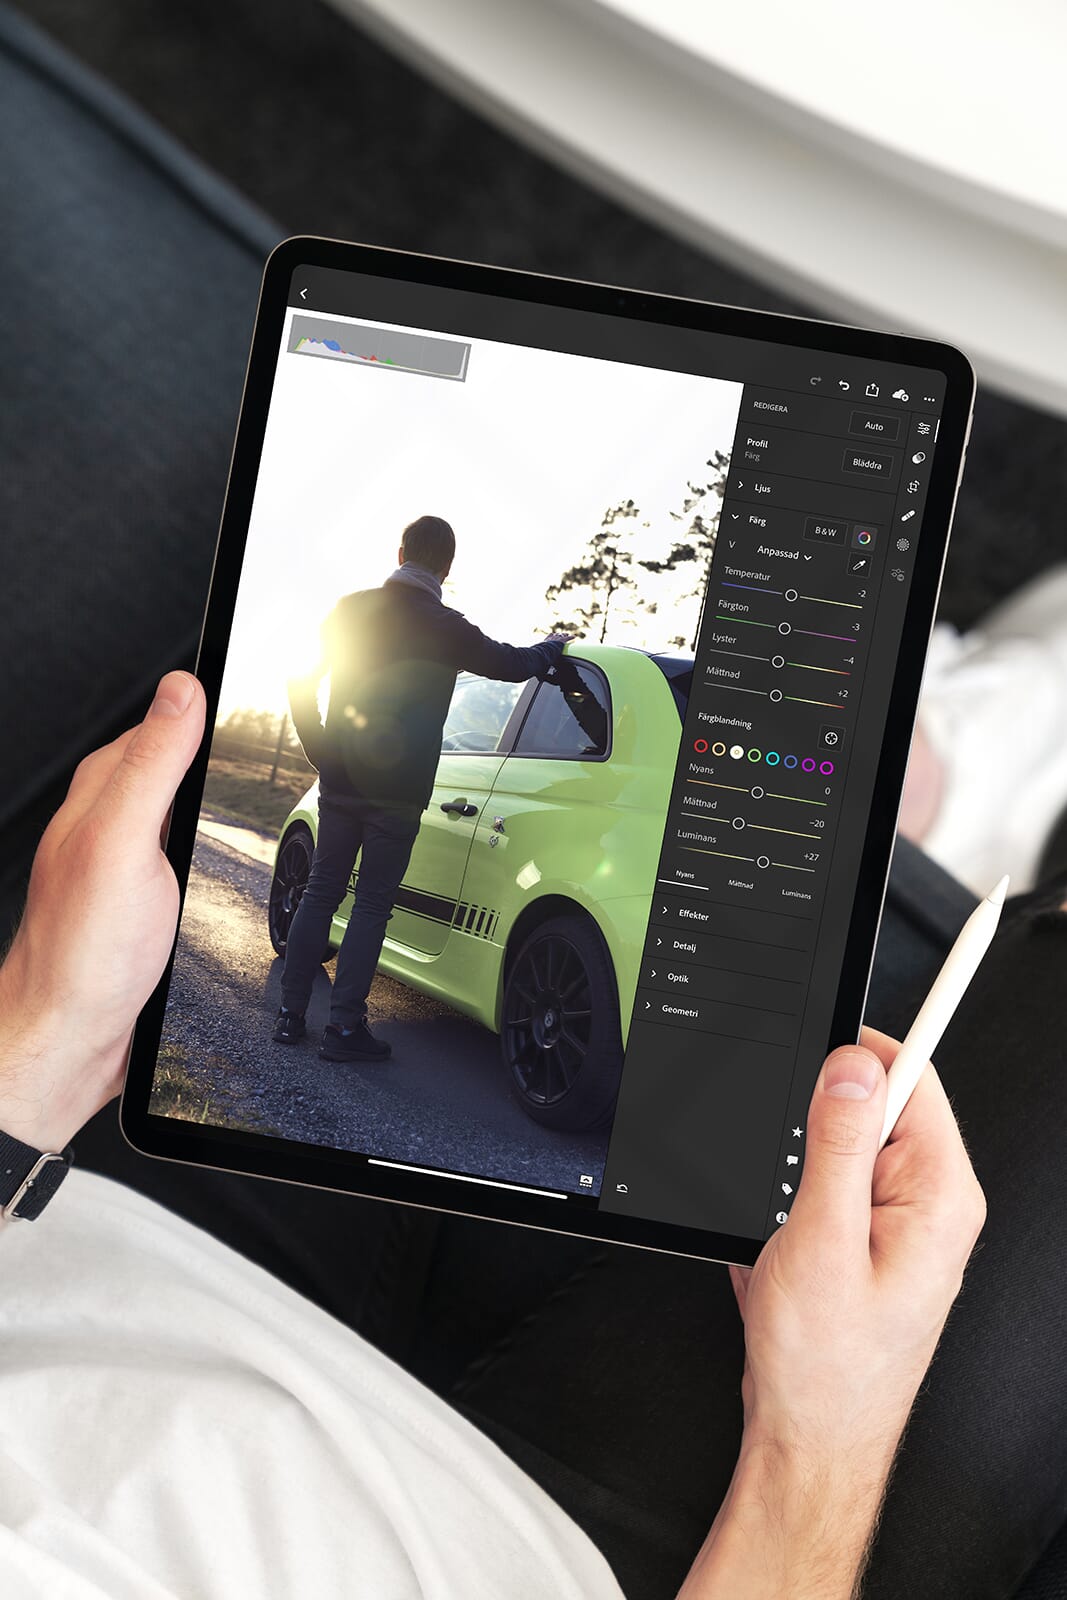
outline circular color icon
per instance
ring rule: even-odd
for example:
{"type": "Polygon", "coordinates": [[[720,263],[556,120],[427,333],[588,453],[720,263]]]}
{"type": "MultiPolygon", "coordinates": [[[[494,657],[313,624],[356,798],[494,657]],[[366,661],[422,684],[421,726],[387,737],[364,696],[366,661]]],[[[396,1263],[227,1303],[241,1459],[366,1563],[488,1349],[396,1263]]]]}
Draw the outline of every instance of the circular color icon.
{"type": "Polygon", "coordinates": [[[724,743],[720,742],[717,742],[711,746],[712,754],[720,757],[726,755],[726,747],[724,743]]]}
{"type": "Polygon", "coordinates": [[[810,772],[814,771],[816,767],[816,763],[813,758],[808,757],[802,759],[801,767],[804,772],[810,772]]]}
{"type": "Polygon", "coordinates": [[[747,755],[750,762],[759,762],[762,758],[762,753],[759,749],[753,748],[748,750],[747,755]]]}
{"type": "Polygon", "coordinates": [[[768,751],[765,758],[767,764],[771,766],[777,766],[782,758],[777,751],[768,751]]]}
{"type": "Polygon", "coordinates": [[[832,775],[834,771],[834,766],[832,762],[828,760],[824,760],[820,764],[819,770],[822,775],[827,776],[832,775]]]}
{"type": "Polygon", "coordinates": [[[793,769],[799,764],[796,756],[788,753],[783,759],[783,766],[789,769],[793,769]]]}
{"type": "Polygon", "coordinates": [[[743,746],[735,745],[730,748],[729,755],[734,759],[741,759],[745,754],[743,746]]]}
{"type": "Polygon", "coordinates": [[[856,545],[865,547],[871,543],[872,534],[865,530],[861,530],[856,534],[855,539],[856,545]]]}
{"type": "Polygon", "coordinates": [[[707,741],[703,739],[697,739],[694,743],[694,751],[699,754],[703,754],[707,753],[709,749],[709,745],[707,741]]]}

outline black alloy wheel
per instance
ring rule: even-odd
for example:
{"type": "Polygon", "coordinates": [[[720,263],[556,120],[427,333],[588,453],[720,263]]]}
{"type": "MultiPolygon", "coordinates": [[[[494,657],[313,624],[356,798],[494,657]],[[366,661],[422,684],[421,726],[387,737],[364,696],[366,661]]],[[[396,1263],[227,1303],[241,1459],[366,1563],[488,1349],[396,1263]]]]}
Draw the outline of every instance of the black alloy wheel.
{"type": "MultiPolygon", "coordinates": [[[[314,851],[313,839],[309,828],[304,823],[296,823],[286,834],[278,854],[270,889],[268,905],[268,926],[272,947],[280,957],[285,955],[290,928],[298,906],[308,883],[314,851]]],[[[327,962],[335,952],[328,944],[320,960],[327,962]]]]}
{"type": "Polygon", "coordinates": [[[600,1126],[610,1119],[617,1094],[622,1055],[617,990],[610,955],[592,919],[577,913],[548,919],[524,941],[508,967],[503,1006],[502,1049],[512,1088],[526,1113],[537,1123],[564,1131],[584,1131],[600,1126]]]}

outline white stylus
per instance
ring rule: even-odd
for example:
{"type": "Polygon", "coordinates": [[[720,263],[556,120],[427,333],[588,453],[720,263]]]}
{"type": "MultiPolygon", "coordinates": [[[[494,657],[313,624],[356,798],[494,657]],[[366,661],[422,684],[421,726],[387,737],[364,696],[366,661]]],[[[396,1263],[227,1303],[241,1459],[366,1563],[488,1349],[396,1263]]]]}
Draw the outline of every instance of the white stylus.
{"type": "Polygon", "coordinates": [[[995,934],[1009,881],[1005,875],[968,917],[887,1073],[888,1097],[879,1150],[883,1148],[942,1037],[995,934]]]}

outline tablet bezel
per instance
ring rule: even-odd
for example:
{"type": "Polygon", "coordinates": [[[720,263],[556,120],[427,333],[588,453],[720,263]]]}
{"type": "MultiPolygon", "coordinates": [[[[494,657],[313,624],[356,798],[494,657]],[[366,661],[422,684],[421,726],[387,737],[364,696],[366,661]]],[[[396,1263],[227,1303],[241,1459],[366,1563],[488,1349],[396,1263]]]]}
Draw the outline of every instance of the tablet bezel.
{"type": "MultiPolygon", "coordinates": [[[[856,1041],[863,1015],[929,637],[933,623],[973,409],[975,375],[965,356],[953,346],[931,340],[358,244],[301,235],[276,246],[265,267],[196,669],[207,694],[207,725],[203,743],[176,796],[165,848],[185,897],[222,678],[292,275],[298,267],[323,267],[641,321],[928,368],[944,374],[946,391],[868,823],[828,1046],[856,1041]]],[[[362,1154],[154,1115],[148,1110],[175,950],[134,1031],[119,1121],[128,1143],[146,1155],[711,1260],[753,1264],[764,1242],[646,1220],[444,1177],[369,1165],[362,1154]]]]}

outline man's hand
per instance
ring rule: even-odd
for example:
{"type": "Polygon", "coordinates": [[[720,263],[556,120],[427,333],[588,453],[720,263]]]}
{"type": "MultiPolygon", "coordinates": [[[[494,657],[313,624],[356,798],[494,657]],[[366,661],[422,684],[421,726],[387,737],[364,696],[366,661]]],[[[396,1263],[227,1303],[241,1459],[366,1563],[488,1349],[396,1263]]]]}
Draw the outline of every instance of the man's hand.
{"type": "Polygon", "coordinates": [[[204,734],[205,699],[198,681],[186,672],[165,675],[144,722],[80,762],[65,800],[44,833],[35,856],[23,918],[0,972],[0,1129],[42,1150],[61,1150],[90,1116],[120,1091],[133,1021],[158,982],[171,950],[179,903],[178,886],[159,842],[175,792],[204,734]]]}
{"type": "Polygon", "coordinates": [[[865,1028],[862,1045],[839,1049],[827,1058],[805,1124],[805,1167],[788,1222],[768,1241],[753,1269],[729,1268],[746,1333],[743,1444],[731,1489],[682,1593],[684,1600],[765,1600],[787,1594],[791,1600],[844,1600],[854,1592],[897,1446],[985,1219],[985,1203],[940,1079],[929,1065],[882,1153],[876,1152],[886,1103],[886,1071],[900,1046],[886,1036],[865,1028]]]}

